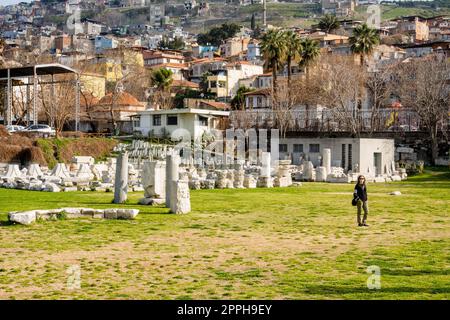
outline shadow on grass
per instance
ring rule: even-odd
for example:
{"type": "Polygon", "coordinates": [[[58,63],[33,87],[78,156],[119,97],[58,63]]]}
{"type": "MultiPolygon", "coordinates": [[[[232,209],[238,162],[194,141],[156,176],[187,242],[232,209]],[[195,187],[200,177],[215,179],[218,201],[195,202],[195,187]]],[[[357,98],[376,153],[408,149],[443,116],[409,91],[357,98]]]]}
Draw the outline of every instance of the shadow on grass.
{"type": "Polygon", "coordinates": [[[398,269],[396,270],[387,270],[383,271],[384,276],[385,275],[394,276],[402,276],[433,275],[450,275],[450,270],[443,269],[427,270],[413,270],[415,269],[407,270],[398,269]]]}
{"type": "Polygon", "coordinates": [[[5,227],[15,225],[14,223],[8,220],[4,221],[0,221],[0,227],[5,227]]]}
{"type": "Polygon", "coordinates": [[[437,181],[444,182],[450,182],[450,169],[447,167],[427,167],[424,172],[423,174],[407,177],[409,178],[405,181],[414,182],[439,182],[437,181]]]}
{"type": "Polygon", "coordinates": [[[333,294],[345,294],[368,293],[408,293],[418,293],[435,294],[450,293],[450,287],[432,288],[424,288],[403,286],[384,288],[382,285],[381,289],[373,289],[371,290],[366,287],[360,286],[349,286],[345,287],[341,286],[321,285],[316,286],[308,286],[304,289],[307,293],[316,294],[322,294],[326,295],[333,294]]]}

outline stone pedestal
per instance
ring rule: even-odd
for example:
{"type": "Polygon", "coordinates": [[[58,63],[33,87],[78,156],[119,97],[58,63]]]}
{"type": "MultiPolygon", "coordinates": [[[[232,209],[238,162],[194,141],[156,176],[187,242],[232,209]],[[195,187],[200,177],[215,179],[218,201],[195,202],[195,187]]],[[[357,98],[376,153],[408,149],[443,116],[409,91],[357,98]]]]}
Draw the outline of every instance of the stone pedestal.
{"type": "Polygon", "coordinates": [[[127,200],[128,184],[128,152],[119,154],[117,159],[115,179],[114,192],[114,203],[123,203],[127,200]]]}
{"type": "Polygon", "coordinates": [[[39,164],[30,164],[28,168],[28,176],[37,178],[43,176],[43,172],[42,172],[40,167],[39,164]]]}
{"type": "Polygon", "coordinates": [[[249,174],[250,175],[245,175],[244,180],[244,187],[247,188],[256,188],[257,186],[257,181],[255,177],[254,176],[249,174]]]}
{"type": "Polygon", "coordinates": [[[326,168],[322,166],[323,167],[317,167],[316,170],[316,181],[319,182],[325,182],[327,179],[327,172],[326,168]]]}
{"type": "Polygon", "coordinates": [[[234,175],[234,188],[244,188],[245,171],[241,169],[242,170],[235,170],[234,175]]]}
{"type": "Polygon", "coordinates": [[[188,184],[188,180],[181,180],[177,181],[171,181],[171,187],[170,212],[177,214],[185,214],[190,212],[191,210],[190,197],[190,193],[188,184]]]}
{"type": "Polygon", "coordinates": [[[224,189],[226,188],[228,183],[227,182],[227,174],[225,170],[217,170],[216,173],[217,174],[216,187],[218,189],[224,189]]]}
{"type": "Polygon", "coordinates": [[[262,152],[261,155],[261,162],[262,166],[261,171],[261,176],[266,177],[270,177],[271,175],[271,154],[268,152],[262,152]]]}
{"type": "Polygon", "coordinates": [[[260,176],[257,183],[257,186],[263,188],[269,188],[273,187],[273,182],[271,177],[268,177],[260,176]]]}
{"type": "Polygon", "coordinates": [[[165,199],[166,193],[166,166],[165,162],[161,161],[145,161],[143,165],[142,178],[142,183],[144,190],[144,197],[149,198],[156,198],[165,199]]]}
{"type": "Polygon", "coordinates": [[[304,165],[303,175],[303,179],[307,181],[313,181],[314,179],[314,167],[311,161],[306,161],[304,165]]]}
{"type": "Polygon", "coordinates": [[[63,178],[70,178],[70,173],[65,164],[63,163],[57,163],[53,170],[52,169],[51,175],[56,177],[63,178]]]}
{"type": "Polygon", "coordinates": [[[89,164],[83,163],[82,162],[79,166],[79,168],[76,174],[76,178],[81,181],[89,181],[93,179],[94,177],[94,175],[91,170],[89,164]]]}
{"type": "Polygon", "coordinates": [[[19,165],[15,164],[9,164],[7,170],[5,177],[7,178],[11,178],[22,177],[22,173],[19,168],[19,165]]]}
{"type": "Polygon", "coordinates": [[[326,176],[327,175],[331,173],[331,149],[327,148],[324,148],[323,150],[322,159],[323,163],[323,167],[325,167],[326,172],[326,176]]]}

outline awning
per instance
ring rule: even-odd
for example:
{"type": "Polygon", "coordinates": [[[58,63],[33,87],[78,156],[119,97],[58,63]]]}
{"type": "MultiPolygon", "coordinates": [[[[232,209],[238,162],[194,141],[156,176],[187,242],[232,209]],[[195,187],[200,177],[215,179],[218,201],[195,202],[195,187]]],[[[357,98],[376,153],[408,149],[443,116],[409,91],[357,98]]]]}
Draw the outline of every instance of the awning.
{"type": "Polygon", "coordinates": [[[6,68],[0,69],[0,80],[8,80],[8,68],[10,71],[10,78],[17,78],[34,77],[34,68],[36,68],[36,73],[38,76],[45,75],[65,74],[72,73],[77,74],[78,72],[71,68],[61,64],[40,64],[40,65],[20,67],[6,68]]]}

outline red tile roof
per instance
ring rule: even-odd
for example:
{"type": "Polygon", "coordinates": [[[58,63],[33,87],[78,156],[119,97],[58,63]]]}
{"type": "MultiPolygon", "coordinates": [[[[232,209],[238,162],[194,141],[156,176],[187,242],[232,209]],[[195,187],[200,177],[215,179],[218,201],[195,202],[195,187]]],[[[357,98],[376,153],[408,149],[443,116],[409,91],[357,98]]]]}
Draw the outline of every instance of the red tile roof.
{"type": "MultiPolygon", "coordinates": [[[[116,105],[119,106],[145,106],[140,102],[135,98],[135,97],[130,94],[126,92],[122,92],[121,94],[120,92],[116,98],[116,105]]],[[[111,105],[112,103],[112,93],[108,93],[102,99],[101,97],[100,101],[96,104],[100,106],[103,105],[111,105]]]]}
{"type": "Polygon", "coordinates": [[[190,81],[182,80],[173,80],[172,85],[172,87],[183,87],[188,88],[199,89],[199,84],[190,81]]]}
{"type": "Polygon", "coordinates": [[[209,100],[201,100],[201,103],[204,104],[205,104],[219,110],[226,110],[230,109],[230,105],[226,103],[209,100]]]}

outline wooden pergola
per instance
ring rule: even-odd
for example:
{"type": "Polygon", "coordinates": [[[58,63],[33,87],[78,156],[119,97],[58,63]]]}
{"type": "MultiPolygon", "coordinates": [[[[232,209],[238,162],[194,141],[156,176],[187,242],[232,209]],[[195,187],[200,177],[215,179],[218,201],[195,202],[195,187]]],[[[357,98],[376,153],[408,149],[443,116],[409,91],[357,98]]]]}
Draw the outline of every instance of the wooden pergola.
{"type": "MultiPolygon", "coordinates": [[[[12,125],[13,119],[12,102],[13,90],[13,86],[26,86],[26,92],[27,120],[28,124],[38,124],[38,110],[37,101],[38,85],[47,84],[51,84],[51,95],[54,96],[54,85],[60,83],[65,83],[70,82],[74,83],[76,95],[74,106],[75,110],[75,130],[79,131],[80,105],[80,80],[79,73],[75,70],[61,64],[53,63],[55,64],[41,64],[19,67],[4,68],[0,69],[0,85],[6,87],[6,116],[3,122],[7,125],[12,125]],[[55,75],[62,74],[73,74],[75,80],[55,81],[55,75]],[[33,102],[30,107],[30,86],[33,86],[33,102]],[[20,84],[14,84],[14,80],[20,82],[20,84]],[[28,79],[28,81],[21,81],[24,79],[28,79]]],[[[52,106],[50,121],[50,125],[54,127],[54,106],[52,106]]],[[[51,101],[54,101],[54,97],[52,97],[51,101]]]]}

